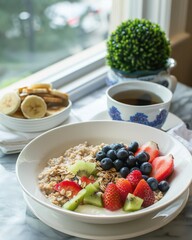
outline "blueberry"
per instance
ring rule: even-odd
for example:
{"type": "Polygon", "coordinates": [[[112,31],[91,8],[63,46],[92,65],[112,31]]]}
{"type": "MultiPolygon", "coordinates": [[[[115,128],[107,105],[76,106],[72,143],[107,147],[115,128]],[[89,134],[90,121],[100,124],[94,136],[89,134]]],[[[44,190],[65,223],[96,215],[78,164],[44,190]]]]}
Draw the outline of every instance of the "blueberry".
{"type": "Polygon", "coordinates": [[[116,170],[119,171],[124,165],[124,164],[121,160],[117,159],[113,162],[113,163],[116,170]]]}
{"type": "Polygon", "coordinates": [[[131,151],[127,150],[129,157],[130,155],[134,156],[134,153],[131,151]]]}
{"type": "Polygon", "coordinates": [[[141,152],[136,155],[137,161],[140,165],[141,164],[144,162],[147,162],[150,158],[149,154],[147,152],[143,151],[141,152]]]}
{"type": "Polygon", "coordinates": [[[115,161],[117,158],[116,151],[111,149],[111,150],[108,151],[106,155],[106,156],[112,160],[113,161],[115,161]]]}
{"type": "Polygon", "coordinates": [[[115,143],[112,148],[114,150],[120,150],[118,149],[124,148],[124,145],[120,143],[115,143]]]}
{"type": "Polygon", "coordinates": [[[101,166],[103,170],[108,170],[112,168],[113,166],[113,161],[109,158],[103,158],[100,163],[101,166]]]}
{"type": "Polygon", "coordinates": [[[100,151],[96,153],[96,160],[100,161],[107,156],[106,155],[103,151],[102,151],[100,151]]]}
{"type": "Polygon", "coordinates": [[[128,167],[122,167],[119,172],[122,177],[125,178],[126,178],[129,173],[130,172],[128,167]]]}
{"type": "Polygon", "coordinates": [[[111,150],[111,147],[108,145],[107,145],[103,147],[102,150],[105,154],[106,153],[110,150],[111,150]]]}
{"type": "Polygon", "coordinates": [[[140,172],[140,168],[138,167],[134,167],[130,169],[130,173],[131,172],[135,170],[139,170],[140,172]]]}
{"type": "Polygon", "coordinates": [[[147,179],[150,177],[146,175],[142,175],[142,178],[147,181],[147,179]]]}
{"type": "Polygon", "coordinates": [[[137,158],[136,160],[135,156],[131,155],[129,155],[126,161],[128,167],[131,168],[135,166],[136,164],[137,158]]]}
{"type": "Polygon", "coordinates": [[[128,158],[128,154],[127,150],[123,149],[119,149],[117,152],[117,158],[124,161],[128,158]]]}
{"type": "Polygon", "coordinates": [[[149,177],[147,180],[147,182],[152,190],[155,191],[158,189],[158,183],[157,179],[153,177],[149,177]]]}
{"type": "Polygon", "coordinates": [[[169,184],[166,180],[161,180],[163,181],[159,182],[158,187],[160,191],[165,192],[169,189],[170,185],[169,184]]]}
{"type": "Polygon", "coordinates": [[[134,154],[136,152],[139,146],[139,145],[135,140],[134,142],[130,142],[132,143],[128,146],[128,150],[133,152],[134,154]]]}
{"type": "Polygon", "coordinates": [[[141,164],[140,167],[140,171],[143,173],[141,174],[148,175],[150,174],[152,170],[152,166],[151,163],[147,162],[145,162],[141,164]]]}

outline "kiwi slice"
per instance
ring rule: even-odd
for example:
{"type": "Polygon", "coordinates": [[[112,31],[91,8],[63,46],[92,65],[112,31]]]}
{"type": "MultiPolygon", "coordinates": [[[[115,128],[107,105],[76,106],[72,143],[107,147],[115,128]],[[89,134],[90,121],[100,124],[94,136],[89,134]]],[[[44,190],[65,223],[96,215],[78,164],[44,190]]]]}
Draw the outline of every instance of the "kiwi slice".
{"type": "Polygon", "coordinates": [[[74,164],[69,166],[68,169],[68,170],[76,175],[81,176],[86,176],[88,177],[95,171],[96,167],[96,163],[88,162],[86,162],[82,160],[77,160],[74,164]]]}
{"type": "Polygon", "coordinates": [[[83,202],[84,204],[88,204],[96,206],[101,207],[103,206],[102,199],[102,193],[100,192],[98,192],[99,187],[99,183],[97,182],[93,183],[92,185],[92,183],[88,184],[85,188],[86,190],[86,194],[84,196],[83,202]]]}
{"type": "Polygon", "coordinates": [[[77,208],[80,203],[82,203],[84,197],[86,193],[86,189],[83,189],[79,191],[78,194],[71,199],[62,206],[62,208],[73,211],[77,208]]]}
{"type": "Polygon", "coordinates": [[[143,203],[143,199],[140,198],[130,193],[129,193],[124,204],[123,209],[125,211],[136,211],[140,209],[141,209],[142,203],[143,203]]]}
{"type": "Polygon", "coordinates": [[[84,204],[88,204],[93,205],[98,207],[102,207],[103,206],[102,197],[102,193],[100,192],[96,192],[90,195],[85,195],[83,201],[84,204]]]}

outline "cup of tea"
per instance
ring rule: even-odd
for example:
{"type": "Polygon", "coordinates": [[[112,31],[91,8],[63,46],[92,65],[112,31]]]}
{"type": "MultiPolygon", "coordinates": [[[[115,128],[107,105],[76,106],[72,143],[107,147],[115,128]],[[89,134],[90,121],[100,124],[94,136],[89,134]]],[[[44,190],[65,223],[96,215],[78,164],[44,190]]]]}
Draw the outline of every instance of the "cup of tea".
{"type": "Polygon", "coordinates": [[[171,102],[173,94],[169,89],[163,86],[156,83],[150,82],[143,82],[134,80],[122,83],[116,84],[108,88],[106,92],[107,100],[107,105],[108,113],[112,120],[124,121],[138,123],[157,128],[161,128],[165,122],[168,115],[171,102]]]}

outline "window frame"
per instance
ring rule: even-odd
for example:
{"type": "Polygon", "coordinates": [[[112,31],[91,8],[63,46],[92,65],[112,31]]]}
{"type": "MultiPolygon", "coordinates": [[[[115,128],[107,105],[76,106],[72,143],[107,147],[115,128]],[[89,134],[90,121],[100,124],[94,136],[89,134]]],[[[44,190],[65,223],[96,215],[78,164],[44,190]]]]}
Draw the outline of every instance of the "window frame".
{"type": "MultiPolygon", "coordinates": [[[[108,68],[105,61],[106,51],[106,43],[104,40],[102,43],[85,50],[46,68],[8,87],[4,88],[1,92],[7,91],[7,89],[11,89],[37,82],[47,82],[52,83],[53,87],[58,89],[62,89],[70,94],[72,101],[74,101],[105,85],[105,78],[107,75],[108,68]]],[[[112,10],[109,30],[109,34],[123,21],[129,18],[147,18],[160,24],[169,37],[175,38],[173,36],[169,36],[171,20],[173,21],[171,14],[174,10],[174,4],[172,4],[173,0],[155,0],[157,1],[149,0],[112,0],[112,10]],[[159,10],[157,15],[157,11],[152,11],[154,8],[159,10]]],[[[185,22],[182,21],[181,27],[178,30],[182,36],[186,36],[185,29],[185,22]]],[[[188,0],[184,0],[186,5],[182,9],[182,16],[186,16],[187,4],[188,0]]]]}

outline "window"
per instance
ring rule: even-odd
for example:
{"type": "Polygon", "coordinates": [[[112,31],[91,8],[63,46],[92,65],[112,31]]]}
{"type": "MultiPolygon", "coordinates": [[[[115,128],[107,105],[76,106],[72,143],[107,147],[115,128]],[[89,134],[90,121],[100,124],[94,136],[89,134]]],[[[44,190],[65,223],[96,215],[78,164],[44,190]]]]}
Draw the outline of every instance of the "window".
{"type": "Polygon", "coordinates": [[[0,52],[0,88],[24,78],[25,78],[38,71],[56,63],[103,41],[107,36],[108,32],[109,20],[111,9],[111,0],[104,1],[102,0],[62,0],[15,0],[13,1],[1,0],[0,5],[0,41],[1,45],[0,52]]]}
{"type": "Polygon", "coordinates": [[[0,56],[0,88],[8,81],[10,83],[24,78],[20,83],[21,85],[35,81],[48,81],[53,83],[55,88],[63,87],[67,92],[71,93],[72,99],[76,99],[103,85],[103,79],[106,75],[107,69],[105,62],[106,47],[105,40],[109,32],[113,30],[123,21],[129,18],[145,18],[160,24],[171,40],[174,43],[187,36],[185,29],[186,16],[188,0],[102,0],[70,0],[66,1],[52,0],[17,0],[13,1],[1,0],[0,5],[0,39],[1,43],[0,56]],[[73,14],[71,16],[69,8],[73,10],[73,14]],[[66,16],[64,9],[68,9],[66,16]],[[178,12],[181,17],[178,18],[178,12]]]}

